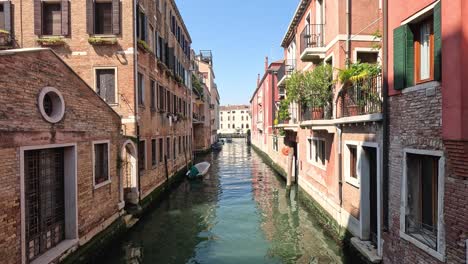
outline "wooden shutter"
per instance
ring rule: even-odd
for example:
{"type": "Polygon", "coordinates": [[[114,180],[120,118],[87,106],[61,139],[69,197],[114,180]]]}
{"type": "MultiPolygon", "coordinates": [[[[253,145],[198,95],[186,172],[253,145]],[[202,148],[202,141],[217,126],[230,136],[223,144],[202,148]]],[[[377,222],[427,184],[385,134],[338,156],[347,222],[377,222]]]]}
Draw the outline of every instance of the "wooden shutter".
{"type": "Polygon", "coordinates": [[[120,34],[120,0],[112,0],[112,33],[116,35],[120,34]]]}
{"type": "Polygon", "coordinates": [[[434,10],[433,20],[434,38],[434,80],[439,81],[442,79],[441,67],[442,63],[442,50],[441,27],[441,2],[439,2],[439,3],[435,5],[434,10]]]}
{"type": "Polygon", "coordinates": [[[406,44],[406,71],[405,75],[406,87],[409,87],[414,85],[415,84],[414,80],[415,74],[415,61],[414,40],[414,36],[412,31],[408,24],[405,26],[405,30],[406,38],[405,36],[406,44]]]}
{"type": "Polygon", "coordinates": [[[69,34],[69,4],[68,0],[62,0],[61,5],[61,34],[64,36],[68,36],[69,34]]]}
{"type": "Polygon", "coordinates": [[[35,35],[36,35],[40,36],[42,33],[42,4],[41,0],[34,0],[34,29],[35,35]]]}
{"type": "Polygon", "coordinates": [[[86,0],[86,20],[87,32],[89,35],[93,35],[94,33],[94,0],[86,0]]]}
{"type": "Polygon", "coordinates": [[[7,2],[3,2],[4,14],[4,29],[9,32],[11,32],[12,29],[11,24],[11,2],[9,1],[5,1],[7,2]]]}
{"type": "Polygon", "coordinates": [[[394,30],[394,45],[393,49],[394,55],[394,89],[399,90],[414,85],[414,38],[411,30],[408,25],[404,25],[399,27],[394,30]]]}

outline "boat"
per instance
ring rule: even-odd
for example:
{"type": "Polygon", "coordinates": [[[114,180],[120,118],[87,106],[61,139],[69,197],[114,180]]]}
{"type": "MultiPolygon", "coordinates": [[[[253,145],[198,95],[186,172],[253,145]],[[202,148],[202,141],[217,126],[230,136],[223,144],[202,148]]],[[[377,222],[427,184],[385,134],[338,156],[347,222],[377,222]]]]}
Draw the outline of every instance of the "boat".
{"type": "Polygon", "coordinates": [[[227,138],[226,141],[228,143],[232,143],[232,141],[233,143],[232,138],[227,138]]]}
{"type": "Polygon", "coordinates": [[[214,143],[211,147],[212,147],[212,150],[218,151],[222,150],[222,146],[223,146],[222,144],[217,142],[218,143],[214,143]]]}
{"type": "Polygon", "coordinates": [[[211,165],[210,163],[206,162],[202,162],[192,166],[196,168],[196,170],[194,169],[192,170],[191,168],[186,174],[186,176],[191,179],[202,177],[207,173],[211,165]],[[194,175],[196,172],[198,172],[198,174],[194,175]]]}

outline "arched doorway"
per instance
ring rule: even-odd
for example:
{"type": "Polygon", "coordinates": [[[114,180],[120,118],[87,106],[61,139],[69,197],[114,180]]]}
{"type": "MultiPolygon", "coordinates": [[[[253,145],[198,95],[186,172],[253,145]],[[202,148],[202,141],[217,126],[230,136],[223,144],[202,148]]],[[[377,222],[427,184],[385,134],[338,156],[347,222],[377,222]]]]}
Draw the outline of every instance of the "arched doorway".
{"type": "Polygon", "coordinates": [[[131,140],[127,140],[123,145],[121,154],[122,160],[122,164],[121,168],[122,172],[122,188],[123,190],[121,199],[127,204],[128,203],[136,205],[139,201],[139,195],[137,175],[137,153],[135,144],[131,140]]]}

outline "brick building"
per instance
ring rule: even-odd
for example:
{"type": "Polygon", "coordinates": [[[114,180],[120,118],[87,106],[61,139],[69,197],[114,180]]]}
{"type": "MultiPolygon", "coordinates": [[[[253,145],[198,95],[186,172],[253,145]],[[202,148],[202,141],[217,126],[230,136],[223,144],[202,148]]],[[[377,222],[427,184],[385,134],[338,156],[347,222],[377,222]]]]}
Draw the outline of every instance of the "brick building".
{"type": "Polygon", "coordinates": [[[0,1],[0,28],[5,29],[1,34],[8,35],[2,46],[0,35],[0,46],[20,48],[39,47],[50,47],[76,72],[121,116],[123,133],[129,138],[138,143],[125,146],[124,161],[126,200],[135,203],[144,198],[167,179],[191,160],[191,103],[190,52],[191,39],[176,5],[173,0],[148,1],[113,0],[97,1],[44,1],[38,0],[23,2],[19,0],[0,1]]]}
{"type": "Polygon", "coordinates": [[[466,108],[466,95],[461,91],[466,79],[466,43],[460,40],[467,38],[466,24],[463,18],[468,12],[468,5],[463,1],[428,1],[388,1],[388,83],[389,149],[388,184],[384,185],[384,190],[388,192],[388,211],[384,211],[388,218],[388,232],[384,233],[384,263],[466,263],[468,215],[465,209],[468,192],[466,163],[468,159],[466,125],[463,114],[466,108]]]}
{"type": "Polygon", "coordinates": [[[276,119],[277,105],[282,95],[277,85],[278,81],[277,77],[277,73],[283,64],[283,60],[278,61],[268,64],[268,56],[265,60],[265,71],[262,77],[258,76],[257,87],[250,100],[251,108],[252,127],[251,134],[252,141],[260,147],[265,147],[270,145],[266,144],[271,140],[271,136],[273,135],[274,121],[276,119]]]}
{"type": "Polygon", "coordinates": [[[58,56],[48,49],[20,49],[22,50],[0,51],[0,71],[2,75],[0,82],[0,149],[0,206],[2,210],[2,216],[0,220],[0,257],[3,263],[48,263],[59,258],[87,242],[111,224],[122,214],[124,205],[124,195],[122,173],[117,162],[126,139],[121,135],[121,118],[104,100],[97,96],[93,89],[58,56]]]}

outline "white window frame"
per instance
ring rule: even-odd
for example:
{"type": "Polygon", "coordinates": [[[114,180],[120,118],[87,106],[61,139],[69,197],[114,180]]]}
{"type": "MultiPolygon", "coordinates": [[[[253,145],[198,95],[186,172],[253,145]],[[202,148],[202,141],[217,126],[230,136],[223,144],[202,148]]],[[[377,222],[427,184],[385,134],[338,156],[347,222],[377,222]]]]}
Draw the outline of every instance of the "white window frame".
{"type": "Polygon", "coordinates": [[[99,189],[99,188],[111,183],[111,173],[110,167],[111,157],[110,140],[102,140],[98,141],[93,141],[92,144],[92,161],[93,169],[92,167],[93,175],[93,185],[94,189],[99,189]],[[95,160],[96,162],[95,155],[95,145],[97,145],[98,144],[107,144],[107,152],[108,163],[107,161],[108,167],[108,179],[105,181],[96,185],[95,179],[95,164],[96,166],[95,160]]]}
{"type": "Polygon", "coordinates": [[[118,95],[119,94],[118,81],[118,67],[114,66],[100,66],[98,67],[93,67],[94,85],[94,90],[97,94],[97,76],[96,71],[99,70],[113,69],[115,74],[114,74],[115,94],[115,103],[111,103],[105,102],[108,104],[112,106],[116,106],[119,105],[120,99],[118,95]]]}
{"type": "Polygon", "coordinates": [[[381,57],[382,56],[381,49],[377,49],[370,47],[371,48],[362,47],[358,47],[353,49],[353,62],[356,63],[357,61],[357,57],[358,53],[377,53],[377,62],[380,66],[382,64],[381,57]]]}
{"type": "Polygon", "coordinates": [[[445,157],[443,151],[414,149],[410,148],[403,148],[403,160],[402,164],[403,168],[403,172],[401,184],[400,232],[400,237],[410,242],[430,255],[443,262],[445,261],[445,250],[446,246],[445,241],[444,208],[444,190],[445,168],[445,157]],[[438,208],[437,239],[437,250],[435,250],[406,233],[406,211],[408,210],[407,191],[407,154],[424,155],[439,157],[438,168],[438,208]]]}
{"type": "Polygon", "coordinates": [[[324,58],[323,63],[326,64],[326,63],[330,58],[332,62],[332,65],[331,65],[333,69],[335,63],[334,58],[334,54],[333,52],[331,53],[327,56],[324,58]]]}
{"type": "Polygon", "coordinates": [[[273,136],[272,138],[273,140],[272,148],[275,152],[279,152],[279,138],[281,137],[277,136],[273,136]],[[276,137],[277,147],[276,149],[275,147],[274,140],[276,137]]]}
{"type": "Polygon", "coordinates": [[[317,137],[307,137],[307,162],[321,169],[322,170],[326,170],[327,164],[328,166],[327,153],[327,142],[325,138],[317,137]],[[314,141],[323,141],[325,150],[324,164],[319,163],[321,162],[316,162],[314,158],[312,157],[315,157],[317,151],[314,144],[314,141]]]}
{"type": "Polygon", "coordinates": [[[361,171],[362,161],[361,163],[362,147],[363,143],[362,142],[352,141],[345,141],[343,146],[344,164],[343,168],[344,168],[345,179],[347,183],[358,188],[360,188],[361,176],[361,171]],[[350,172],[350,152],[348,146],[354,146],[356,149],[356,172],[357,178],[355,178],[351,177],[350,172]]]}

